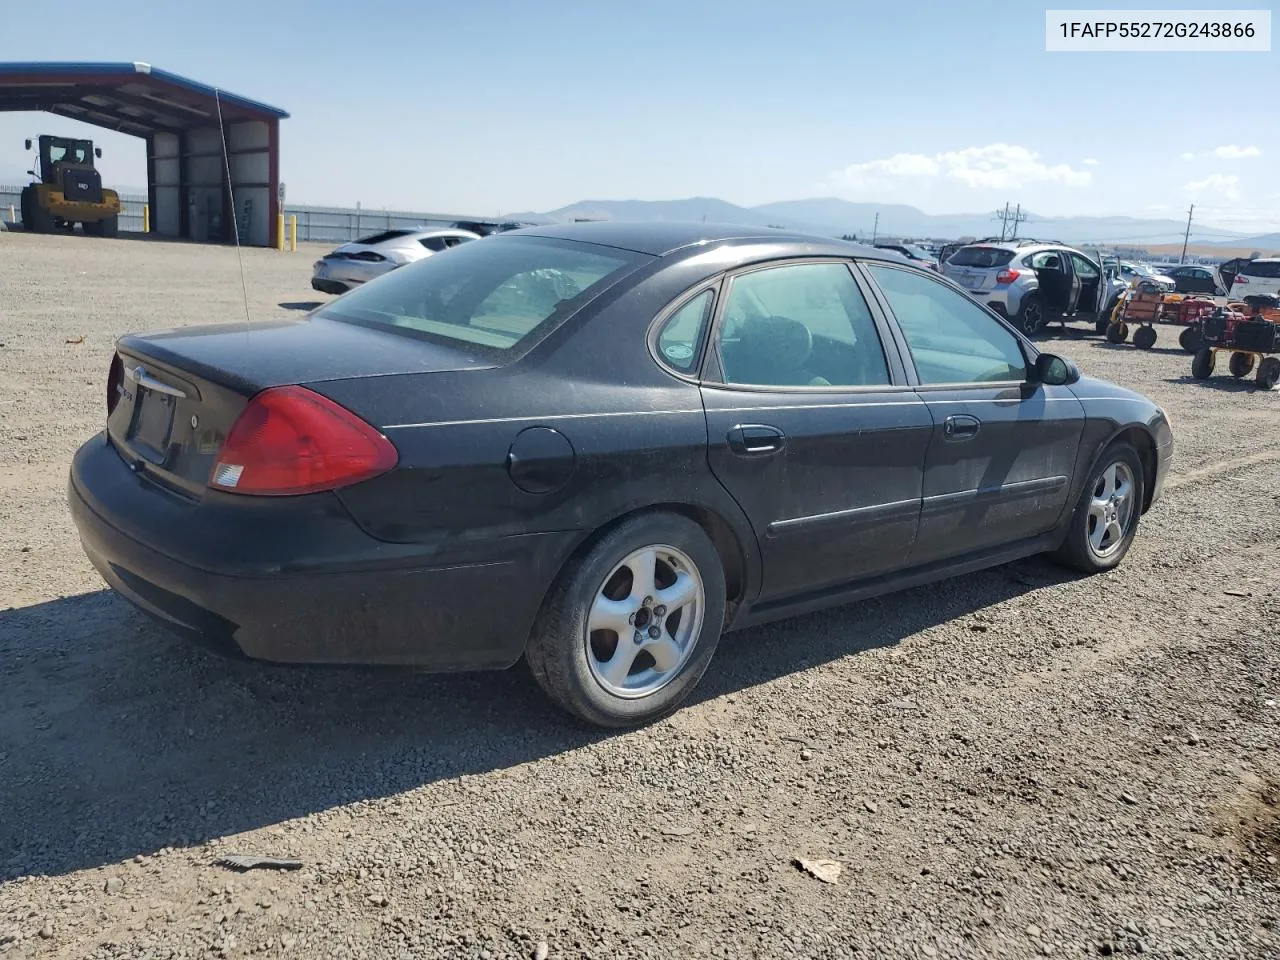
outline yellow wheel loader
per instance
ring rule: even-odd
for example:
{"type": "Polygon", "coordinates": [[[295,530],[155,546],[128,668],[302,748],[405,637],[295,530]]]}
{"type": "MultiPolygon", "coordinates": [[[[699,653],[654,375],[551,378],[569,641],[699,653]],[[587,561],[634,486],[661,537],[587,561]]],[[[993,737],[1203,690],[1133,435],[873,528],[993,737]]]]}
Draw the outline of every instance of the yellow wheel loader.
{"type": "MultiPolygon", "coordinates": [[[[94,157],[101,157],[101,148],[95,149],[92,141],[43,135],[38,138],[38,158],[36,168],[28,172],[38,180],[25,187],[21,195],[21,217],[24,229],[36,233],[46,233],[61,229],[70,230],[79,222],[87,234],[108,237],[117,236],[121,203],[117,192],[102,187],[100,172],[94,167],[94,157]]],[[[25,146],[30,151],[33,142],[27,139],[25,146]]]]}

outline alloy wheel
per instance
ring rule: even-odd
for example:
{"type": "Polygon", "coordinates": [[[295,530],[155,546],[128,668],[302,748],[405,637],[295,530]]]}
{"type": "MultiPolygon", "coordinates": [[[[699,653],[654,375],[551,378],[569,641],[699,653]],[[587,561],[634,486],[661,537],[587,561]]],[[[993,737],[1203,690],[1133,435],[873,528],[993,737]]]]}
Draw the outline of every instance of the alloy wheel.
{"type": "Polygon", "coordinates": [[[1100,559],[1104,559],[1116,551],[1124,541],[1129,530],[1135,507],[1134,498],[1135,482],[1129,465],[1121,461],[1115,461],[1105,468],[1096,480],[1089,506],[1087,533],[1090,551],[1100,559]]]}
{"type": "Polygon", "coordinates": [[[669,545],[650,545],[634,551],[614,567],[594,595],[587,619],[584,639],[588,665],[595,680],[608,692],[621,698],[636,699],[652,695],[674,679],[688,660],[700,636],[706,605],[705,587],[697,567],[685,553],[669,545]]]}

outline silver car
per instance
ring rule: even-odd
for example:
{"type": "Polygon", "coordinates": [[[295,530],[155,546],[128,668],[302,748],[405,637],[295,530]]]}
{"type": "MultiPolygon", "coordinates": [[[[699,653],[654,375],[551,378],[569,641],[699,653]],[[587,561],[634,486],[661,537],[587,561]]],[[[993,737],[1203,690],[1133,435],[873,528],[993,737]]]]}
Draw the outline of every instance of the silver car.
{"type": "Polygon", "coordinates": [[[1033,240],[976,242],[960,248],[943,263],[941,272],[965,289],[975,298],[1011,320],[1028,335],[1038,334],[1049,322],[1092,322],[1099,333],[1105,332],[1111,310],[1127,284],[1097,260],[1074,248],[1062,244],[1033,240]]]}
{"type": "Polygon", "coordinates": [[[463,243],[482,238],[478,233],[460,229],[396,229],[388,230],[342,245],[313,264],[312,288],[325,293],[340,294],[405,264],[420,260],[463,243]]]}

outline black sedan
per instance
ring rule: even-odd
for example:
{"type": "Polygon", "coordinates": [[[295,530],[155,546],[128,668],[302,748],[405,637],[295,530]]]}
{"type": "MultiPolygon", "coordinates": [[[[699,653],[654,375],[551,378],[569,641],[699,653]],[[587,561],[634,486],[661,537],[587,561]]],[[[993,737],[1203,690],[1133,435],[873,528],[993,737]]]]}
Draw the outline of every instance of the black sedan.
{"type": "Polygon", "coordinates": [[[440,671],[510,667],[523,657],[549,696],[573,714],[604,726],[646,722],[675,708],[698,682],[725,631],[901,589],[1044,552],[1089,573],[1118,565],[1169,472],[1173,439],[1164,413],[1140,394],[1082,375],[1070,361],[1044,353],[946,279],[871,248],[796,234],[731,226],[592,223],[513,230],[397,270],[297,320],[190,328],[121,338],[108,376],[106,429],[81,447],[70,470],[69,503],[87,554],[114,590],[175,629],[227,653],[272,661],[411,665],[440,671]]]}

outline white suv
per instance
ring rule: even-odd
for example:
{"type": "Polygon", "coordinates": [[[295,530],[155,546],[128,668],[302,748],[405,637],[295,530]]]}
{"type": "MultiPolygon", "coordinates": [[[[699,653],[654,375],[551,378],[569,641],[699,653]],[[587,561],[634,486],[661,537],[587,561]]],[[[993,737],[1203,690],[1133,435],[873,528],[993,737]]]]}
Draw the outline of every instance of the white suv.
{"type": "Polygon", "coordinates": [[[1280,298],[1280,257],[1257,258],[1244,264],[1233,279],[1230,289],[1231,299],[1240,300],[1247,296],[1266,295],[1280,298]]]}

